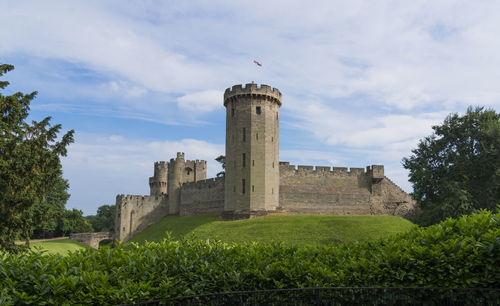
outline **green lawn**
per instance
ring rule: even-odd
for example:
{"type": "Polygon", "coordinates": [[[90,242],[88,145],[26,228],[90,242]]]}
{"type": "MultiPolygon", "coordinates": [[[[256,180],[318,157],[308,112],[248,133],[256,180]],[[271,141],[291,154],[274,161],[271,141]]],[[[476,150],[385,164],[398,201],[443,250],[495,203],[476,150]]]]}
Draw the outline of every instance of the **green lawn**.
{"type": "Polygon", "coordinates": [[[140,243],[146,241],[158,241],[165,237],[165,232],[169,231],[175,239],[192,235],[196,239],[220,240],[226,242],[239,242],[257,241],[261,242],[280,241],[288,244],[301,245],[312,245],[333,243],[352,242],[365,239],[375,239],[406,231],[416,225],[402,218],[393,216],[371,216],[305,215],[273,215],[269,216],[237,221],[218,221],[216,216],[191,216],[185,217],[169,216],[152,225],[134,237],[131,241],[140,243]]]}
{"type": "Polygon", "coordinates": [[[70,251],[75,251],[81,249],[89,247],[85,245],[76,241],[67,239],[62,240],[58,240],[41,242],[30,243],[30,248],[36,247],[40,247],[44,250],[49,254],[57,254],[66,255],[70,251]]]}

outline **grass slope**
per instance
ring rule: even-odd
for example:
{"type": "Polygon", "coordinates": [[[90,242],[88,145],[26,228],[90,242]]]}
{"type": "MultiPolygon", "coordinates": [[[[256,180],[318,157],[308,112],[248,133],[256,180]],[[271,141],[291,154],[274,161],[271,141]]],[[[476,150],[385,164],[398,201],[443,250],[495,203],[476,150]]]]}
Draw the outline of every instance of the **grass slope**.
{"type": "Polygon", "coordinates": [[[287,244],[302,245],[318,245],[332,243],[352,242],[365,239],[375,239],[406,231],[416,225],[402,218],[393,216],[355,216],[321,215],[271,215],[264,217],[235,221],[218,221],[216,216],[191,216],[185,217],[169,216],[152,225],[134,237],[131,241],[140,243],[146,241],[159,241],[163,239],[166,231],[171,232],[174,239],[178,239],[191,235],[198,239],[220,240],[224,242],[235,242],[239,243],[253,241],[261,242],[280,241],[287,244]]]}
{"type": "Polygon", "coordinates": [[[49,254],[57,254],[66,255],[70,251],[75,251],[81,249],[89,247],[74,240],[65,239],[63,240],[59,240],[39,242],[35,242],[30,244],[30,248],[39,247],[45,251],[49,254]]]}

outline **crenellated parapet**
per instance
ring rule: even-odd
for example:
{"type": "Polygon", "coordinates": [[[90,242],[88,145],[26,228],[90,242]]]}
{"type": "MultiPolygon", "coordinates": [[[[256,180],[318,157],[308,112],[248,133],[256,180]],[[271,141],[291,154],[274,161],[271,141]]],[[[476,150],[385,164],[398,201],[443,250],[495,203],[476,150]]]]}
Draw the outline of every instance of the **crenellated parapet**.
{"type": "MultiPolygon", "coordinates": [[[[316,166],[306,165],[292,165],[288,162],[279,162],[280,170],[280,175],[316,175],[321,176],[342,177],[349,176],[356,177],[372,173],[372,171],[368,172],[369,171],[365,172],[364,168],[360,168],[350,167],[352,168],[344,167],[316,166]]],[[[383,165],[382,167],[382,174],[383,172],[383,165]]],[[[369,166],[367,169],[371,169],[369,166]]]]}
{"type": "Polygon", "coordinates": [[[220,183],[224,183],[224,178],[222,177],[219,177],[215,178],[211,178],[204,180],[193,182],[184,183],[181,187],[183,191],[187,190],[202,189],[209,188],[213,188],[219,185],[220,183]]]}
{"type": "Polygon", "coordinates": [[[276,88],[263,84],[259,86],[253,83],[249,83],[243,87],[241,84],[232,86],[232,88],[227,88],[224,94],[224,107],[231,101],[235,101],[243,97],[253,97],[262,98],[266,100],[276,102],[280,107],[282,104],[282,95],[280,91],[276,88]]]}

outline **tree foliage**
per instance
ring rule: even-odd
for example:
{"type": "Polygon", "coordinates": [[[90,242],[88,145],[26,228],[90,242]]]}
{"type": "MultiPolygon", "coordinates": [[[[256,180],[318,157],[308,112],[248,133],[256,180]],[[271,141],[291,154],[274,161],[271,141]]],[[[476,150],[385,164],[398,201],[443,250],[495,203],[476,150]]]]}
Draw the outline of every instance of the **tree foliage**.
{"type": "Polygon", "coordinates": [[[92,227],[95,232],[101,232],[101,231],[105,232],[109,231],[114,232],[115,210],[115,205],[103,205],[97,208],[97,215],[93,216],[87,216],[86,219],[91,223],[92,227]]]}
{"type": "MultiPolygon", "coordinates": [[[[54,191],[61,178],[62,172],[59,156],[66,156],[67,151],[66,147],[73,141],[73,129],[59,138],[58,137],[61,128],[60,124],[52,126],[50,122],[51,118],[47,117],[41,121],[27,122],[31,102],[35,97],[37,92],[26,94],[18,92],[11,95],[0,95],[0,233],[0,248],[11,251],[17,250],[13,242],[17,238],[29,240],[36,214],[34,207],[43,204],[54,191]]],[[[11,65],[1,64],[0,69],[0,76],[15,68],[11,65]]],[[[4,89],[9,83],[5,81],[0,81],[0,89],[4,89]]]]}
{"type": "Polygon", "coordinates": [[[445,119],[442,125],[433,126],[434,133],[420,141],[417,149],[412,150],[413,155],[403,159],[403,166],[410,171],[410,180],[413,184],[414,191],[413,195],[420,207],[421,213],[417,221],[423,225],[433,224],[448,217],[457,217],[464,214],[469,214],[481,208],[493,209],[500,201],[500,114],[480,107],[475,108],[469,107],[465,115],[451,114],[445,119]]]}
{"type": "Polygon", "coordinates": [[[215,175],[218,177],[224,177],[225,175],[226,161],[226,157],[223,155],[221,155],[214,159],[220,163],[223,170],[215,175]]]}

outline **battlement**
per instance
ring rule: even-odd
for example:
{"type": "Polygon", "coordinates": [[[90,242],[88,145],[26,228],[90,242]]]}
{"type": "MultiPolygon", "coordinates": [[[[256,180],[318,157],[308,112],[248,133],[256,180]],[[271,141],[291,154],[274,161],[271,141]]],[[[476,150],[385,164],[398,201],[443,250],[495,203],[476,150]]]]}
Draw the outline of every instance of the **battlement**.
{"type": "Polygon", "coordinates": [[[352,168],[342,167],[319,166],[303,165],[292,165],[288,162],[279,162],[280,169],[280,173],[291,173],[298,174],[302,173],[322,175],[337,176],[358,176],[367,174],[368,172],[365,173],[364,168],[358,168],[350,167],[352,168]]]}
{"type": "Polygon", "coordinates": [[[244,88],[241,84],[235,85],[231,88],[227,88],[224,94],[224,107],[230,101],[234,98],[240,96],[264,96],[269,99],[276,103],[280,106],[282,105],[281,101],[282,95],[280,91],[276,88],[273,88],[268,85],[263,84],[259,86],[253,83],[248,83],[244,88]]]}
{"type": "Polygon", "coordinates": [[[367,166],[366,168],[366,172],[370,175],[371,175],[373,179],[383,179],[384,177],[384,166],[382,165],[373,165],[371,166],[367,166]]]}
{"type": "Polygon", "coordinates": [[[158,161],[154,163],[154,166],[157,167],[159,166],[160,167],[168,166],[168,162],[164,161],[158,161]]]}
{"type": "Polygon", "coordinates": [[[190,182],[182,184],[182,189],[185,190],[199,189],[210,188],[214,187],[220,183],[225,179],[223,178],[209,178],[211,179],[202,180],[195,182],[190,182]]]}

